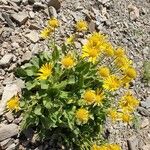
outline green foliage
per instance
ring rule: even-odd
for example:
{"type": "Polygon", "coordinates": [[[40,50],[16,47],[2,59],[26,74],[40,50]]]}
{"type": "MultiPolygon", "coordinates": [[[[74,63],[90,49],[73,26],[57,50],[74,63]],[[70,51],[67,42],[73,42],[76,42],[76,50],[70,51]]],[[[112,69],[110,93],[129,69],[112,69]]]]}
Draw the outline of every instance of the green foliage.
{"type": "Polygon", "coordinates": [[[22,130],[23,130],[29,127],[34,127],[37,131],[41,137],[41,139],[47,138],[47,133],[56,134],[63,139],[63,143],[68,147],[76,147],[76,149],[88,149],[92,142],[97,139],[101,140],[100,132],[105,120],[106,114],[106,110],[109,106],[108,99],[106,98],[101,106],[88,105],[83,101],[82,96],[85,90],[90,89],[96,90],[98,88],[102,88],[102,82],[100,78],[96,74],[97,70],[97,66],[89,62],[84,61],[79,59],[77,64],[73,68],[69,69],[63,68],[60,62],[62,57],[66,52],[67,47],[64,44],[61,49],[55,46],[51,55],[49,52],[43,52],[38,55],[33,57],[31,61],[20,68],[16,69],[16,75],[21,77],[25,80],[26,86],[23,91],[21,104],[20,105],[24,113],[22,124],[22,130]],[[44,80],[37,80],[37,74],[42,64],[49,63],[53,64],[53,69],[52,76],[44,80]],[[78,124],[76,120],[75,113],[80,107],[84,107],[88,109],[91,114],[89,120],[86,124],[78,124]]]}

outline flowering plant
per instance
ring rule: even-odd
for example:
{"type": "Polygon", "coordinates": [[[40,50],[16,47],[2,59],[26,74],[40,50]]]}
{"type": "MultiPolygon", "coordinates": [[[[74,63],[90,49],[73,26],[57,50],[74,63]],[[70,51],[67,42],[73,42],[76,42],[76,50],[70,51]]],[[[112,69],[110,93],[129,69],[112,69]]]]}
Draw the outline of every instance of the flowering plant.
{"type": "Polygon", "coordinates": [[[30,127],[35,127],[40,136],[44,139],[54,132],[57,131],[59,138],[61,137],[66,147],[74,147],[78,149],[107,150],[120,150],[121,148],[115,144],[106,144],[102,136],[103,128],[106,120],[106,116],[109,116],[112,122],[119,121],[123,121],[127,123],[131,122],[133,118],[133,112],[138,105],[138,101],[128,89],[130,83],[136,76],[136,72],[132,65],[132,61],[126,56],[124,48],[116,48],[108,41],[108,37],[102,33],[95,32],[87,36],[86,42],[82,47],[81,52],[76,49],[74,42],[78,37],[78,33],[82,33],[86,35],[88,27],[87,23],[84,21],[77,22],[75,26],[77,33],[72,35],[60,46],[57,45],[55,37],[55,32],[60,25],[57,19],[54,18],[48,21],[48,26],[41,31],[41,37],[45,39],[51,38],[53,41],[51,47],[52,52],[48,51],[45,51],[33,57],[31,61],[18,69],[16,73],[24,79],[27,87],[23,91],[20,106],[24,112],[24,115],[22,123],[22,129],[30,127]],[[120,88],[124,88],[125,94],[120,98],[116,93],[120,88]]]}

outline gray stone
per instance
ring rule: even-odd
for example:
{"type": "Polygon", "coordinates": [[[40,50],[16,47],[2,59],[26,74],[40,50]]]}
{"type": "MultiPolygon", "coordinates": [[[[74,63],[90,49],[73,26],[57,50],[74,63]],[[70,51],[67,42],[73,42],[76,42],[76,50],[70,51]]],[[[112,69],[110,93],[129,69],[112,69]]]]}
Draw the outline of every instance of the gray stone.
{"type": "Polygon", "coordinates": [[[128,144],[129,150],[138,150],[138,143],[139,141],[136,136],[132,135],[134,136],[131,137],[127,140],[128,144]]]}
{"type": "Polygon", "coordinates": [[[61,5],[60,1],[58,0],[49,0],[48,2],[48,6],[53,6],[56,10],[60,9],[61,5]]]}
{"type": "Polygon", "coordinates": [[[149,124],[149,119],[148,118],[144,118],[143,120],[142,118],[141,125],[140,127],[143,128],[147,127],[149,124]]]}
{"type": "Polygon", "coordinates": [[[51,6],[48,8],[50,16],[57,18],[57,14],[56,9],[52,6],[51,6]]]}
{"type": "Polygon", "coordinates": [[[26,24],[24,23],[28,20],[28,16],[25,12],[22,12],[18,13],[12,14],[12,18],[20,25],[26,24]]]}
{"type": "Polygon", "coordinates": [[[146,109],[142,107],[138,107],[138,109],[136,110],[140,111],[138,112],[144,116],[149,117],[150,117],[150,112],[146,109]]]}
{"type": "Polygon", "coordinates": [[[6,113],[5,116],[7,120],[9,123],[13,121],[14,119],[14,115],[13,117],[12,111],[11,113],[10,111],[6,113]]]}
{"type": "Polygon", "coordinates": [[[144,145],[142,148],[142,150],[150,150],[150,144],[146,144],[148,145],[144,145]]]}
{"type": "Polygon", "coordinates": [[[17,4],[18,6],[20,4],[22,0],[10,0],[13,2],[17,4]]]}
{"type": "Polygon", "coordinates": [[[22,0],[22,4],[24,5],[28,5],[28,0],[22,0]]]}
{"type": "Polygon", "coordinates": [[[16,148],[16,144],[14,143],[10,145],[6,150],[15,150],[16,148]]]}
{"type": "Polygon", "coordinates": [[[29,5],[30,4],[34,4],[35,2],[35,0],[28,0],[29,5]]]}
{"type": "Polygon", "coordinates": [[[92,19],[89,24],[89,30],[91,33],[95,31],[96,29],[95,30],[96,25],[94,21],[92,19]]]}
{"type": "Polygon", "coordinates": [[[3,125],[5,124],[1,125],[0,126],[0,141],[2,141],[6,139],[14,136],[18,134],[19,130],[18,125],[14,124],[5,125],[7,124],[3,125]]]}
{"type": "Polygon", "coordinates": [[[27,52],[26,51],[22,57],[21,63],[22,62],[29,61],[31,59],[32,55],[33,54],[29,51],[28,51],[27,52]]]}
{"type": "Polygon", "coordinates": [[[12,54],[6,54],[1,58],[0,62],[0,66],[6,66],[10,64],[11,60],[12,60],[14,55],[12,54]]]}
{"type": "Polygon", "coordinates": [[[29,15],[32,20],[35,16],[35,13],[32,11],[31,12],[30,10],[29,15]]]}
{"type": "Polygon", "coordinates": [[[25,81],[21,80],[23,79],[17,78],[14,82],[16,85],[22,89],[23,88],[25,88],[25,81]]]}
{"type": "Polygon", "coordinates": [[[25,35],[26,37],[34,43],[35,43],[39,40],[39,36],[38,32],[34,31],[29,32],[31,33],[25,35]]]}
{"type": "Polygon", "coordinates": [[[146,108],[150,108],[150,96],[148,97],[147,97],[146,101],[142,102],[141,101],[141,106],[146,108]]]}
{"type": "Polygon", "coordinates": [[[0,115],[2,115],[4,110],[5,110],[6,105],[7,101],[11,99],[13,96],[19,94],[17,93],[21,93],[21,88],[19,87],[15,84],[9,84],[4,87],[4,91],[2,95],[2,98],[0,102],[0,115]]]}
{"type": "Polygon", "coordinates": [[[3,149],[7,149],[12,143],[13,145],[13,139],[10,138],[5,140],[1,142],[0,143],[0,147],[3,149]]]}
{"type": "Polygon", "coordinates": [[[35,2],[33,6],[33,8],[38,9],[42,9],[46,8],[46,5],[45,5],[40,2],[35,2]]]}

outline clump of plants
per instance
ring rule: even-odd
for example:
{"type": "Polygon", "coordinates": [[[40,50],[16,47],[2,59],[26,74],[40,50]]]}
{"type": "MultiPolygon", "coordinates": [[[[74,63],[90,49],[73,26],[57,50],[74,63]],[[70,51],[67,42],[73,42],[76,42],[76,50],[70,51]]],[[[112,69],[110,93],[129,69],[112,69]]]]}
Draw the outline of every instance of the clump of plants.
{"type": "Polygon", "coordinates": [[[122,121],[128,124],[130,124],[134,118],[134,112],[139,103],[139,102],[133,95],[131,91],[129,91],[130,83],[136,76],[136,70],[132,65],[132,61],[128,58],[124,49],[120,47],[114,47],[109,41],[107,36],[98,32],[88,34],[88,25],[84,20],[78,21],[75,25],[75,33],[66,39],[62,45],[58,45],[55,35],[60,25],[59,21],[55,18],[48,20],[47,26],[41,32],[41,37],[49,40],[50,51],[44,51],[31,59],[29,63],[24,64],[21,68],[18,68],[16,73],[25,80],[26,86],[22,92],[22,96],[20,100],[17,96],[8,101],[8,108],[12,110],[19,109],[23,112],[22,130],[32,127],[37,131],[42,139],[46,139],[54,132],[58,134],[59,138],[61,137],[66,148],[94,150],[121,150],[120,146],[116,144],[108,144],[106,140],[102,137],[103,129],[107,116],[111,119],[113,123],[117,121],[122,121]],[[75,46],[75,42],[81,34],[82,34],[86,40],[80,51],[75,46]],[[124,89],[124,94],[118,95],[120,88],[124,89]]]}

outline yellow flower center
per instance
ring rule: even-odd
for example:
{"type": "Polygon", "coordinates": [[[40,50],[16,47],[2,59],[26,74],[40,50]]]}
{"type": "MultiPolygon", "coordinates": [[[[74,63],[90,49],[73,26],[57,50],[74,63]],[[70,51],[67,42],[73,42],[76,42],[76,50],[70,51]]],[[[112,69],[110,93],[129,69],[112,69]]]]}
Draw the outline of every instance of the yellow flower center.
{"type": "Polygon", "coordinates": [[[108,67],[103,67],[99,68],[99,75],[103,77],[108,77],[110,75],[110,71],[108,67]]]}
{"type": "Polygon", "coordinates": [[[89,57],[94,57],[92,58],[97,57],[98,53],[98,50],[94,49],[89,49],[88,53],[89,55],[89,57]]]}
{"type": "Polygon", "coordinates": [[[128,68],[125,72],[127,76],[131,78],[135,78],[136,76],[136,72],[134,68],[130,67],[131,68],[128,68]]]}
{"type": "Polygon", "coordinates": [[[77,110],[76,113],[76,118],[80,121],[86,123],[88,121],[89,117],[89,113],[86,109],[82,108],[81,108],[77,110]]]}
{"type": "Polygon", "coordinates": [[[118,77],[114,75],[112,75],[108,77],[104,80],[103,88],[107,90],[113,91],[118,89],[121,85],[121,83],[118,77]]]}
{"type": "Polygon", "coordinates": [[[95,100],[95,91],[91,90],[87,90],[84,94],[84,100],[88,103],[90,104],[94,102],[95,100]]]}
{"type": "Polygon", "coordinates": [[[82,21],[78,21],[75,26],[77,31],[86,31],[88,27],[87,22],[85,21],[80,20],[82,21]]]}
{"type": "Polygon", "coordinates": [[[53,28],[57,28],[59,25],[59,21],[55,18],[48,20],[48,25],[53,28]]]}
{"type": "Polygon", "coordinates": [[[73,67],[75,63],[73,57],[69,55],[67,56],[65,56],[61,61],[61,62],[63,66],[63,67],[68,68],[72,68],[73,67]]]}

